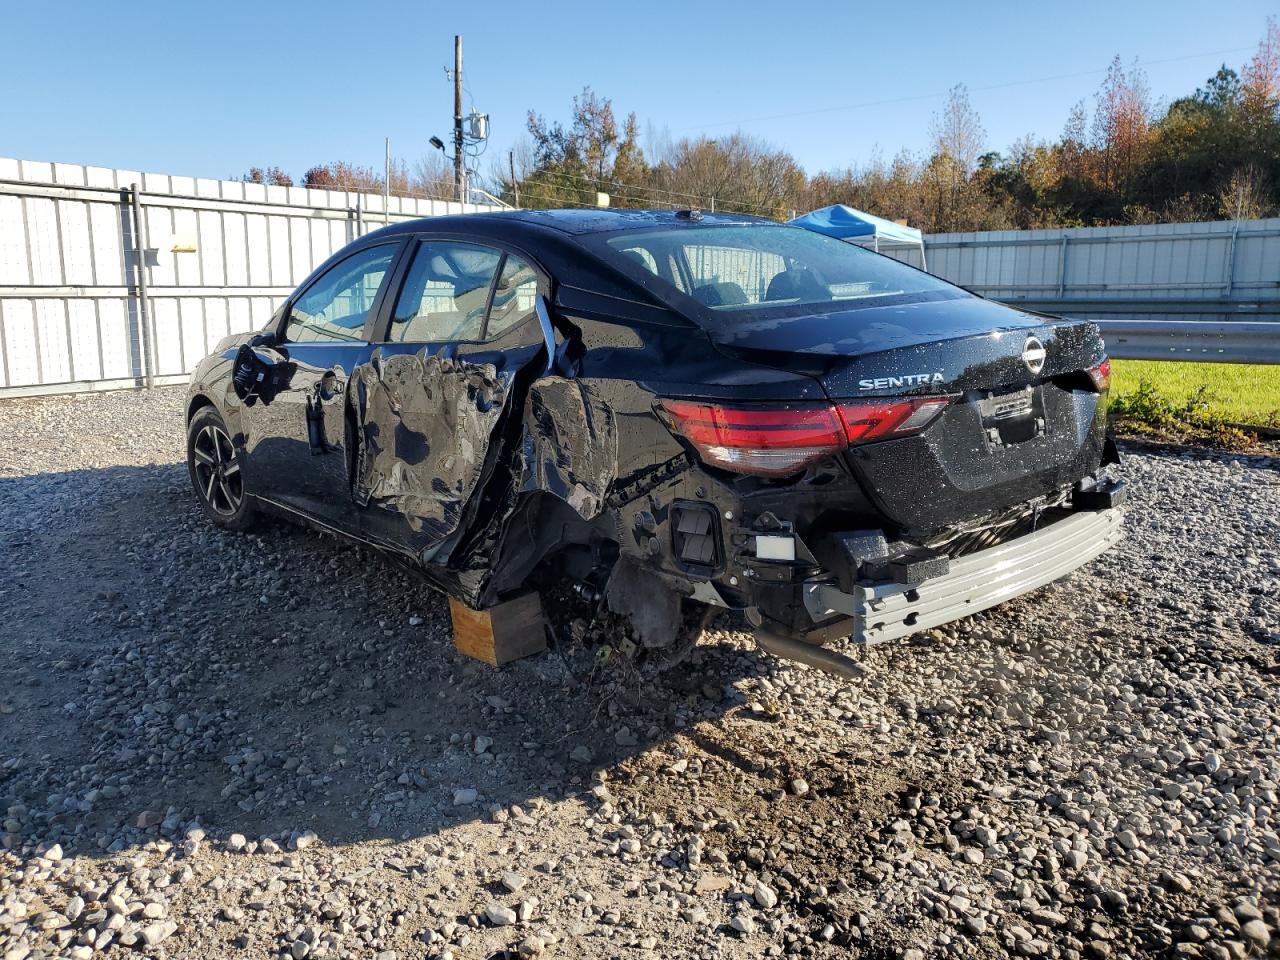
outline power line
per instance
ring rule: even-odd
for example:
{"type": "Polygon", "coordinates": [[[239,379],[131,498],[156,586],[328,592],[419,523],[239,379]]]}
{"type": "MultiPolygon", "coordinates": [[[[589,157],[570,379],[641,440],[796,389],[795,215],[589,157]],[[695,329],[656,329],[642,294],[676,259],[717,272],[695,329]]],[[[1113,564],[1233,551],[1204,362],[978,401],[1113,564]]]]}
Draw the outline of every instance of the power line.
{"type": "MultiPolygon", "coordinates": [[[[676,132],[682,132],[728,126],[740,126],[744,124],[834,113],[943,98],[948,95],[949,91],[930,93],[843,105],[744,118],[737,120],[712,122],[681,128],[676,132]]],[[[971,88],[970,92],[985,92],[1097,75],[1107,73],[1108,68],[1102,68],[1006,82],[971,88]]],[[[1138,66],[1151,66],[1230,54],[1252,49],[1251,47],[1238,47],[1146,61],[1135,60],[1138,66]]]]}

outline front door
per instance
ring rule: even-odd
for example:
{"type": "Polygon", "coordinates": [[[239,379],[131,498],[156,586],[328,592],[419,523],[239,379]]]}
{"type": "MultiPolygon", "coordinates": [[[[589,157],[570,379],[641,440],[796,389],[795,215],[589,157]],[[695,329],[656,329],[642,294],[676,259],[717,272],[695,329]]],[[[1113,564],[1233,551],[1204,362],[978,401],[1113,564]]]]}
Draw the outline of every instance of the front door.
{"type": "Polygon", "coordinates": [[[378,348],[357,373],[353,397],[361,447],[356,458],[356,498],[363,505],[361,523],[366,536],[426,563],[443,564],[465,527],[487,475],[509,451],[497,450],[492,442],[511,416],[521,416],[523,404],[516,396],[521,372],[545,360],[545,340],[535,312],[535,302],[545,282],[524,258],[495,248],[461,241],[425,239],[417,245],[378,348]]]}
{"type": "Polygon", "coordinates": [[[358,523],[352,499],[347,444],[346,396],[353,370],[371,358],[368,324],[375,315],[402,242],[397,240],[364,248],[334,264],[297,293],[286,308],[281,331],[271,352],[280,356],[285,375],[278,391],[246,408],[248,456],[254,490],[258,495],[350,532],[356,532],[358,523]]]}

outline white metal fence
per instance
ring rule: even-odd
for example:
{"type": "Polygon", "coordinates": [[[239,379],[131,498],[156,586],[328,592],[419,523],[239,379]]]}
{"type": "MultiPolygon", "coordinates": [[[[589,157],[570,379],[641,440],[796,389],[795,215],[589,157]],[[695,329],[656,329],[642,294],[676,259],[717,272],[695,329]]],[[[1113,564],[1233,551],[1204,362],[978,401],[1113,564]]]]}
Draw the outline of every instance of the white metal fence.
{"type": "MultiPolygon", "coordinates": [[[[1241,302],[1264,300],[1280,306],[1280,219],[939,234],[925,237],[930,272],[999,300],[1105,301],[1122,311],[1125,301],[1193,301],[1195,320],[1215,320],[1222,300],[1241,302]]],[[[891,254],[919,266],[919,250],[904,247],[891,254]]]]}
{"type": "Polygon", "coordinates": [[[0,158],[0,397],[103,389],[183,380],[194,364],[226,334],[257,328],[306,275],[340,247],[386,222],[493,208],[447,201],[391,197],[387,213],[381,195],[203,179],[57,163],[43,163],[0,158]]]}

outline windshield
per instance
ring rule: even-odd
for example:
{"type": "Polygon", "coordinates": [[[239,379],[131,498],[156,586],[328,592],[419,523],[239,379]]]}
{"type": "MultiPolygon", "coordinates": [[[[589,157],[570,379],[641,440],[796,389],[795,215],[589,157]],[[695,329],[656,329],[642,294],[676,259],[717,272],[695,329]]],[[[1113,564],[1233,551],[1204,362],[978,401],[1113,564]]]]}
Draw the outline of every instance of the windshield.
{"type": "Polygon", "coordinates": [[[849,243],[801,228],[778,225],[731,226],[727,225],[630,232],[608,235],[604,241],[614,254],[621,254],[623,268],[661,294],[679,293],[718,313],[794,313],[797,307],[836,305],[845,308],[883,303],[890,298],[927,299],[965,295],[959,288],[891,259],[849,243]]]}

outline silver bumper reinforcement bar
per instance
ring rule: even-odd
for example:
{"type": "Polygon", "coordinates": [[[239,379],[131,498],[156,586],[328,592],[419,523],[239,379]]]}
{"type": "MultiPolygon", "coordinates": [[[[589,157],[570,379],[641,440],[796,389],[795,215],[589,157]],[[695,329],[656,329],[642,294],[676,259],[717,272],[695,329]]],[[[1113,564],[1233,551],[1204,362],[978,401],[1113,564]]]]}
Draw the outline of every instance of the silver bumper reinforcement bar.
{"type": "Polygon", "coordinates": [[[1119,507],[1095,511],[1081,511],[1034,532],[952,561],[948,573],[912,587],[890,583],[857,586],[850,594],[829,583],[807,583],[804,588],[804,601],[810,614],[817,622],[841,613],[854,619],[851,638],[855,643],[870,644],[905,637],[985,609],[1060,578],[1106,551],[1120,539],[1122,513],[1119,507]]]}

